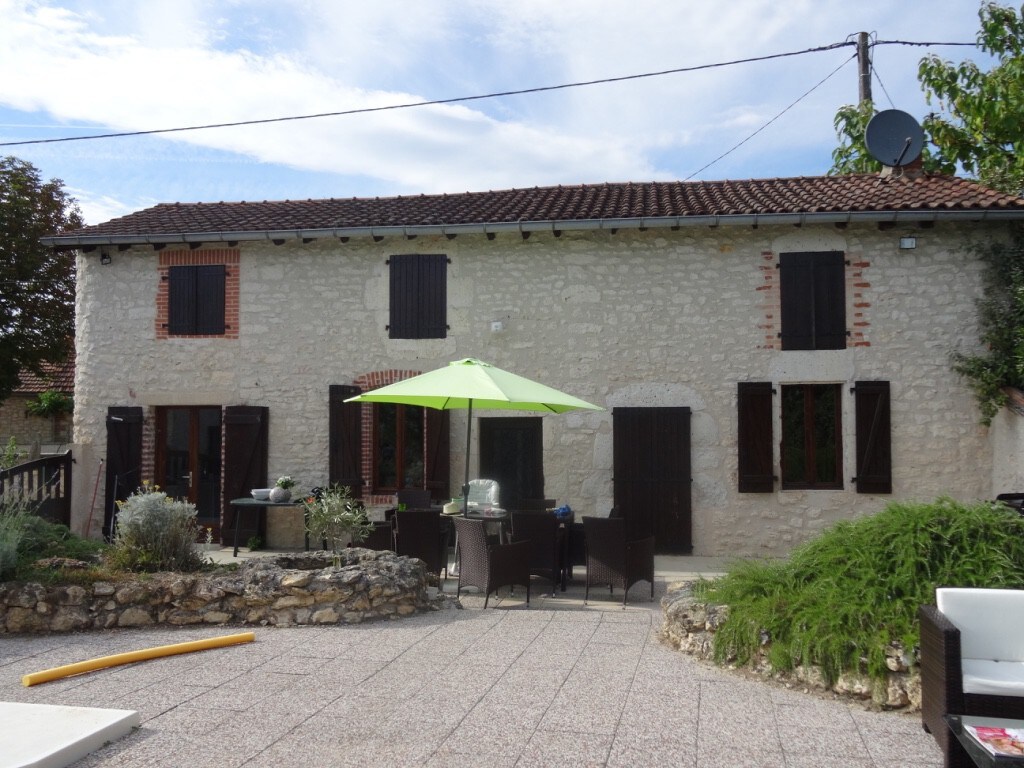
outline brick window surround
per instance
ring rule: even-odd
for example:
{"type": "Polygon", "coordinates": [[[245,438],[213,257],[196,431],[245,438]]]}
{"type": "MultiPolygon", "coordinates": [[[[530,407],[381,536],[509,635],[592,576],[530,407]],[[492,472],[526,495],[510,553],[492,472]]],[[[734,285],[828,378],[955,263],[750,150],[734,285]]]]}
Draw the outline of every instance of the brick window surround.
{"type": "MultiPolygon", "coordinates": [[[[872,286],[867,275],[872,264],[862,253],[846,252],[845,282],[847,307],[847,321],[849,332],[847,348],[871,346],[869,313],[872,306],[871,291],[872,286]]],[[[782,343],[779,334],[781,330],[781,295],[777,253],[766,249],[760,255],[759,271],[762,277],[755,289],[759,295],[758,302],[763,316],[756,329],[764,334],[758,345],[759,349],[782,350],[782,343]]]]}
{"type": "Polygon", "coordinates": [[[237,339],[239,335],[239,275],[240,253],[238,249],[230,248],[215,249],[162,251],[159,255],[156,322],[155,331],[157,339],[180,338],[210,338],[237,339]],[[225,265],[225,332],[221,335],[199,335],[177,336],[168,333],[169,268],[173,266],[203,266],[206,265],[225,265]]]}

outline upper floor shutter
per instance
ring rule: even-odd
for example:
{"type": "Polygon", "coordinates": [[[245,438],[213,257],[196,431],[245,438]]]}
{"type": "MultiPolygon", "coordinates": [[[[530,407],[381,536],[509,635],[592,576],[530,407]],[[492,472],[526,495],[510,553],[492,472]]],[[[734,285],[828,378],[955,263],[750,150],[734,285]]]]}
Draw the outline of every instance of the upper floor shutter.
{"type": "Polygon", "coordinates": [[[856,433],[856,476],[854,480],[858,493],[869,493],[888,494],[892,493],[890,401],[890,385],[888,381],[857,381],[854,386],[856,433]]]}
{"type": "Polygon", "coordinates": [[[846,348],[845,258],[842,252],[826,252],[780,253],[781,336],[782,350],[821,350],[846,348]]]}
{"type": "Polygon", "coordinates": [[[447,334],[447,257],[442,254],[392,255],[389,260],[389,338],[445,338],[447,334]]]}
{"type": "Polygon", "coordinates": [[[225,331],[225,299],[226,269],[224,265],[202,265],[198,266],[173,266],[168,269],[168,334],[173,335],[222,335],[225,331]]]}
{"type": "Polygon", "coordinates": [[[771,382],[739,382],[738,387],[738,490],[742,493],[771,493],[774,489],[775,476],[773,470],[772,445],[772,404],[773,388],[771,382]]]}

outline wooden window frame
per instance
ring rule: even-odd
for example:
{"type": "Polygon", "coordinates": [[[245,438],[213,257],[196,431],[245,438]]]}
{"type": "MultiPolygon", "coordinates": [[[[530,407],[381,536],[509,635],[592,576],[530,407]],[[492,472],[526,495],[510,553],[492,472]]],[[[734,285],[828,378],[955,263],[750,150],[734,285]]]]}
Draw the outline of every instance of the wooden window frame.
{"type": "MultiPolygon", "coordinates": [[[[420,449],[424,475],[426,474],[426,463],[427,421],[425,407],[385,403],[372,403],[372,422],[373,440],[371,492],[375,494],[391,494],[404,489],[406,446],[406,432],[405,428],[407,409],[418,408],[421,421],[421,444],[420,449]],[[396,408],[395,445],[396,458],[395,465],[396,481],[394,485],[383,484],[380,479],[380,463],[381,451],[378,428],[380,408],[396,408]]],[[[419,485],[409,486],[416,488],[423,488],[423,480],[419,485]]]]}
{"type": "Polygon", "coordinates": [[[782,396],[780,400],[780,440],[781,486],[782,490],[799,490],[804,489],[843,490],[843,469],[842,389],[840,384],[781,384],[782,396]],[[785,457],[788,449],[785,425],[785,414],[781,412],[785,407],[785,392],[798,389],[803,391],[803,433],[800,435],[805,467],[804,477],[800,480],[786,479],[785,457]],[[814,413],[817,392],[831,391],[834,397],[833,444],[835,466],[833,479],[825,480],[817,479],[817,445],[820,441],[816,433],[814,413]]]}

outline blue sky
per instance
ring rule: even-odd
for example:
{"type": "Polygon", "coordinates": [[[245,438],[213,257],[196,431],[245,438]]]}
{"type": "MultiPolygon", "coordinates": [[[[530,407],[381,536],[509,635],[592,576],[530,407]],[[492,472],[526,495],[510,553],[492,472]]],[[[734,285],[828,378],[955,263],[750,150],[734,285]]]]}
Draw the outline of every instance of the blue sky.
{"type": "MultiPolygon", "coordinates": [[[[734,0],[717,3],[689,0],[235,0],[0,0],[0,143],[135,131],[362,109],[627,76],[800,51],[843,42],[864,30],[882,41],[973,42],[978,29],[978,0],[734,0]]],[[[836,139],[832,122],[838,106],[857,101],[857,68],[852,47],[824,52],[580,88],[364,114],[160,135],[0,147],[0,153],[31,161],[45,178],[60,177],[90,224],[162,202],[320,198],[473,191],[542,185],[685,179],[735,179],[816,175],[827,173],[836,139]]],[[[952,61],[984,59],[974,47],[876,46],[873,91],[878,108],[899,108],[921,119],[929,110],[916,77],[918,60],[929,51],[952,61]]]]}

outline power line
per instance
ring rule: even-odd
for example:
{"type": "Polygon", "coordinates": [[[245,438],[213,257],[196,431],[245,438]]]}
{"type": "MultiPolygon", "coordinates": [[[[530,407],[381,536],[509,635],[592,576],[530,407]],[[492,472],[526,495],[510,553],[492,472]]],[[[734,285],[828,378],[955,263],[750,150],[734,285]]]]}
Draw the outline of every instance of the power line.
{"type": "MultiPolygon", "coordinates": [[[[221,128],[266,124],[362,114],[475,101],[518,95],[523,95],[636,80],[725,67],[822,52],[855,45],[853,41],[848,41],[796,51],[740,59],[724,62],[671,69],[646,73],[505,91],[476,95],[321,113],[158,129],[6,142],[0,142],[0,147],[34,145],[41,144],[153,135],[221,128]]],[[[895,44],[923,46],[958,45],[975,45],[971,43],[943,43],[935,42],[919,43],[903,41],[876,41],[876,45],[882,44],[889,45],[895,44]]]]}
{"type": "Polygon", "coordinates": [[[744,139],[722,154],[685,178],[685,182],[690,180],[730,154],[757,135],[781,117],[831,78],[849,63],[857,58],[855,54],[842,63],[824,78],[744,139]]]}

